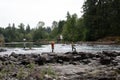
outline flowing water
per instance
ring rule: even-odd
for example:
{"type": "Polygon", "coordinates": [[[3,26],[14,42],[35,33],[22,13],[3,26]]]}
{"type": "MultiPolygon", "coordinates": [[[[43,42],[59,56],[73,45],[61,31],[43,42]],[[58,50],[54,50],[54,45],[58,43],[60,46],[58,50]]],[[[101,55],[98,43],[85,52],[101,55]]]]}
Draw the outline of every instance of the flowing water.
{"type": "MultiPolygon", "coordinates": [[[[95,45],[91,44],[92,45],[84,44],[75,44],[75,47],[78,52],[92,52],[93,53],[105,51],[113,51],[120,52],[120,45],[101,45],[93,44],[95,45]]],[[[34,53],[38,54],[42,53],[51,52],[51,45],[41,45],[41,47],[33,47],[32,49],[26,48],[27,49],[19,48],[15,47],[17,48],[12,48],[8,47],[10,48],[5,47],[5,49],[8,50],[4,52],[0,52],[1,55],[6,54],[12,54],[10,53],[14,52],[18,54],[29,54],[34,53]]],[[[55,47],[54,52],[56,53],[60,53],[71,52],[72,51],[71,46],[71,44],[55,44],[55,47]]]]}

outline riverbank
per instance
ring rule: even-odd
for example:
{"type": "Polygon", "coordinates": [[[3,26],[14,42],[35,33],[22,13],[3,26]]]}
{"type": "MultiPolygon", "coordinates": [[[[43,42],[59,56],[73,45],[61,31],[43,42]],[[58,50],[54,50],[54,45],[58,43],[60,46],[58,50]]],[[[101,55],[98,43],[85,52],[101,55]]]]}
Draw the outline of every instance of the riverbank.
{"type": "Polygon", "coordinates": [[[75,52],[69,52],[57,54],[58,53],[51,53],[33,54],[17,54],[13,52],[13,54],[0,56],[0,79],[5,80],[119,80],[120,78],[120,53],[118,52],[108,52],[102,51],[104,52],[93,53],[75,52]]]}

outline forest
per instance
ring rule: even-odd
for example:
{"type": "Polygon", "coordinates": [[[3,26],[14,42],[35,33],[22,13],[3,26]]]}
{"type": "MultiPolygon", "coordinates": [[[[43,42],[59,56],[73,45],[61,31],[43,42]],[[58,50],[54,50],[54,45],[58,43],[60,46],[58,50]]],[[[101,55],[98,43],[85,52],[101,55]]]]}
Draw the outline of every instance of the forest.
{"type": "Polygon", "coordinates": [[[2,25],[0,28],[0,37],[4,38],[5,42],[18,42],[23,41],[24,38],[28,41],[38,42],[42,40],[55,40],[55,41],[60,38],[58,37],[62,34],[64,42],[65,41],[71,41],[75,42],[80,41],[95,41],[103,38],[108,37],[120,36],[120,0],[85,0],[84,4],[82,8],[83,8],[83,15],[79,18],[78,19],[77,14],[71,14],[68,12],[67,11],[66,20],[61,20],[57,22],[58,21],[53,21],[52,26],[48,27],[44,26],[46,24],[42,21],[39,21],[35,28],[31,28],[31,27],[29,24],[25,26],[25,24],[24,23],[20,23],[17,27],[15,24],[16,23],[8,24],[7,28],[6,26],[4,29],[2,25]]]}

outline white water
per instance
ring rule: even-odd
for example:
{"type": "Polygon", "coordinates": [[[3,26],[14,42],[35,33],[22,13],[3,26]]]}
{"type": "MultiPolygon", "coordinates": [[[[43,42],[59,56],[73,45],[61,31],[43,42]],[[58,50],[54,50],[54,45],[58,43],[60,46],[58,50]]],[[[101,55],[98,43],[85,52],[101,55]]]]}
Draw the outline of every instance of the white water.
{"type": "MultiPolygon", "coordinates": [[[[91,53],[106,51],[113,51],[120,52],[120,45],[94,45],[80,44],[82,45],[78,44],[75,44],[76,50],[79,52],[93,52],[91,53]]],[[[8,54],[12,54],[10,53],[14,52],[18,54],[29,54],[34,53],[39,54],[45,52],[51,52],[51,45],[42,45],[42,47],[40,47],[32,48],[31,50],[29,49],[24,50],[23,48],[4,48],[8,51],[2,52],[0,52],[1,55],[8,54]]],[[[56,53],[60,53],[71,52],[72,51],[71,46],[70,44],[55,44],[55,47],[54,52],[56,53]]]]}

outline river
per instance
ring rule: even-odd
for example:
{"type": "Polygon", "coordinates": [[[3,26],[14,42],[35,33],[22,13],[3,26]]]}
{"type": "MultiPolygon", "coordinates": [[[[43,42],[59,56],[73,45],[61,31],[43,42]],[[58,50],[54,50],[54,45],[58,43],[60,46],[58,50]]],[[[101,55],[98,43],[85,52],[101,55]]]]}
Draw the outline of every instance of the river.
{"type": "MultiPolygon", "coordinates": [[[[90,45],[86,44],[75,44],[75,47],[78,52],[92,52],[93,53],[105,51],[113,51],[120,52],[120,45],[105,45],[101,44],[103,45],[93,44],[88,44],[90,45]]],[[[35,54],[33,53],[37,54],[51,52],[51,45],[41,45],[41,47],[33,47],[32,49],[26,48],[25,50],[22,48],[14,47],[16,48],[12,48],[8,47],[10,48],[5,47],[5,49],[8,50],[4,52],[0,52],[0,55],[8,54],[12,54],[10,53],[14,52],[18,54],[31,54],[31,53],[35,54]]],[[[55,44],[55,47],[54,52],[56,53],[60,53],[71,52],[72,51],[71,46],[70,44],[55,44]]]]}

